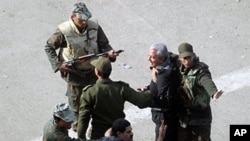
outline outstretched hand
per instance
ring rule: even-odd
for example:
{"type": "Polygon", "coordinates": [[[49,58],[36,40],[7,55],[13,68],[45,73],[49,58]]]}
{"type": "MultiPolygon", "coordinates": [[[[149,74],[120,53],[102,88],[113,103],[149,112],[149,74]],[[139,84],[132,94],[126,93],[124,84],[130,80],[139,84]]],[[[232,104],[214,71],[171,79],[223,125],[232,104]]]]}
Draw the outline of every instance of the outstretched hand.
{"type": "Polygon", "coordinates": [[[225,92],[221,90],[217,91],[213,96],[213,100],[217,101],[215,100],[219,99],[219,97],[225,92]]]}
{"type": "Polygon", "coordinates": [[[144,92],[148,89],[145,87],[143,88],[137,88],[136,91],[139,92],[144,92]]]}

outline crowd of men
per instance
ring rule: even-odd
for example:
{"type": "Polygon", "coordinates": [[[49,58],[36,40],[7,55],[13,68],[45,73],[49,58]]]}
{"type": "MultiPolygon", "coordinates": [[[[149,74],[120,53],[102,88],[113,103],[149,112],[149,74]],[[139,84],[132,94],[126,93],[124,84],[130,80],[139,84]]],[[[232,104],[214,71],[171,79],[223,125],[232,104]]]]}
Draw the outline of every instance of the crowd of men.
{"type": "Polygon", "coordinates": [[[143,88],[135,89],[131,88],[128,83],[121,81],[114,81],[109,78],[112,71],[112,64],[120,54],[112,48],[103,30],[84,3],[80,2],[74,5],[69,20],[59,24],[55,33],[48,39],[45,50],[52,67],[55,72],[60,71],[62,78],[68,83],[66,94],[68,98],[68,103],[60,103],[54,106],[53,118],[47,122],[44,128],[43,141],[79,141],[83,140],[118,141],[133,141],[133,135],[130,123],[125,119],[124,104],[127,101],[141,108],[151,107],[152,120],[155,124],[155,141],[210,141],[212,117],[210,102],[211,98],[216,100],[223,94],[223,90],[218,90],[212,79],[211,74],[206,64],[200,61],[198,56],[195,53],[191,44],[186,42],[180,44],[178,48],[178,55],[169,51],[164,43],[154,43],[149,48],[149,61],[152,74],[150,83],[143,88]],[[69,137],[68,130],[72,127],[79,137],[77,139],[69,137]],[[104,52],[104,56],[82,57],[92,54],[99,54],[104,52]],[[109,130],[111,129],[109,137],[103,137],[109,130]],[[87,130],[90,130],[90,136],[86,136],[87,130]],[[75,59],[81,57],[81,59],[75,59]]]}

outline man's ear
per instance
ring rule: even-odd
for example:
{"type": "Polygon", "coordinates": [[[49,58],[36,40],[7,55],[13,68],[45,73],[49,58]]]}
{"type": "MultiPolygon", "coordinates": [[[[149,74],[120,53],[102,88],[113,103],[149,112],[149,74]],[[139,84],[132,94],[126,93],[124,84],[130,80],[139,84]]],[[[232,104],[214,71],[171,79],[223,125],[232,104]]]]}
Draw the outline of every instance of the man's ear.
{"type": "Polygon", "coordinates": [[[107,137],[111,136],[112,130],[112,128],[108,128],[110,129],[107,129],[104,135],[106,137],[107,137]]]}
{"type": "Polygon", "coordinates": [[[123,133],[119,131],[115,132],[117,133],[117,136],[121,135],[123,133]]]}
{"type": "Polygon", "coordinates": [[[166,59],[165,57],[159,57],[157,56],[162,64],[164,61],[165,63],[166,59]]]}
{"type": "Polygon", "coordinates": [[[59,118],[54,118],[55,123],[58,124],[59,124],[60,120],[59,118]]]}
{"type": "Polygon", "coordinates": [[[72,13],[71,17],[72,21],[76,16],[74,13],[72,13]]]}
{"type": "Polygon", "coordinates": [[[96,76],[100,76],[100,73],[99,72],[96,68],[94,69],[96,76]]]}

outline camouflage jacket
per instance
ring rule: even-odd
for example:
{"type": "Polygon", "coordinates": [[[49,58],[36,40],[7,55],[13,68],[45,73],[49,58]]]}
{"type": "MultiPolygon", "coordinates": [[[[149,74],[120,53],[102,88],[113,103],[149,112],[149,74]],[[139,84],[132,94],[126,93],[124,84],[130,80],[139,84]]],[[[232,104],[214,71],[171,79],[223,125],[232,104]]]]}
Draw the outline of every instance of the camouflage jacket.
{"type": "Polygon", "coordinates": [[[197,125],[204,124],[210,124],[212,119],[210,104],[211,97],[217,92],[217,88],[212,79],[211,74],[206,64],[202,62],[200,62],[198,58],[196,58],[192,67],[188,69],[185,69],[182,65],[180,68],[181,73],[183,77],[182,82],[182,86],[183,92],[178,94],[180,94],[180,95],[183,106],[186,109],[185,114],[187,114],[189,118],[189,124],[199,124],[197,125]]]}
{"type": "Polygon", "coordinates": [[[55,123],[53,118],[51,119],[45,124],[43,134],[43,141],[84,141],[84,140],[72,138],[68,136],[68,129],[67,129],[60,127],[55,123]]]}
{"type": "MultiPolygon", "coordinates": [[[[67,43],[65,37],[62,32],[58,29],[57,30],[47,41],[47,43],[45,46],[45,51],[47,55],[53,70],[56,71],[61,64],[63,60],[60,60],[60,55],[59,55],[62,51],[63,47],[67,47],[67,43]],[[59,51],[56,50],[60,49],[59,50],[59,51]]],[[[78,74],[82,74],[86,72],[81,72],[77,74],[73,73],[62,73],[61,71],[61,75],[64,80],[73,85],[86,85],[87,82],[87,85],[90,78],[85,78],[78,74]]],[[[98,25],[97,34],[97,41],[98,48],[100,53],[106,52],[112,49],[112,48],[109,43],[109,41],[105,34],[100,25],[98,25]]],[[[95,71],[93,70],[90,72],[88,71],[86,77],[90,73],[92,77],[95,71]]],[[[96,80],[96,78],[93,79],[96,80]]]]}

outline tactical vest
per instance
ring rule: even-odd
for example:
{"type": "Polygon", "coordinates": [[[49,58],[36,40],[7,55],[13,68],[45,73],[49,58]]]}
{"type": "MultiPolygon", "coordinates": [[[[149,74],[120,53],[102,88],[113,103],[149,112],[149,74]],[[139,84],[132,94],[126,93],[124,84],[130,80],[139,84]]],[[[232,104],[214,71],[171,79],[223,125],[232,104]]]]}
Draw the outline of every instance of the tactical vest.
{"type": "Polygon", "coordinates": [[[203,71],[204,68],[207,68],[207,65],[201,62],[197,62],[199,63],[193,68],[189,71],[187,75],[183,75],[182,84],[182,88],[181,86],[182,91],[180,94],[184,107],[194,110],[203,110],[209,106],[210,104],[210,97],[209,95],[204,88],[196,84],[196,76],[203,71]]]}
{"type": "MultiPolygon", "coordinates": [[[[87,29],[83,32],[85,33],[80,33],[76,27],[71,19],[70,20],[63,23],[58,26],[61,32],[64,34],[67,45],[66,47],[61,47],[63,48],[60,52],[60,58],[62,61],[66,61],[71,60],[80,56],[81,56],[94,53],[94,54],[98,54],[99,52],[97,41],[98,24],[96,19],[91,18],[92,19],[89,19],[87,25],[88,23],[87,29]]],[[[93,67],[90,63],[91,59],[88,59],[88,60],[80,62],[77,63],[75,67],[78,69],[82,70],[86,70],[93,69],[93,67]]]]}

